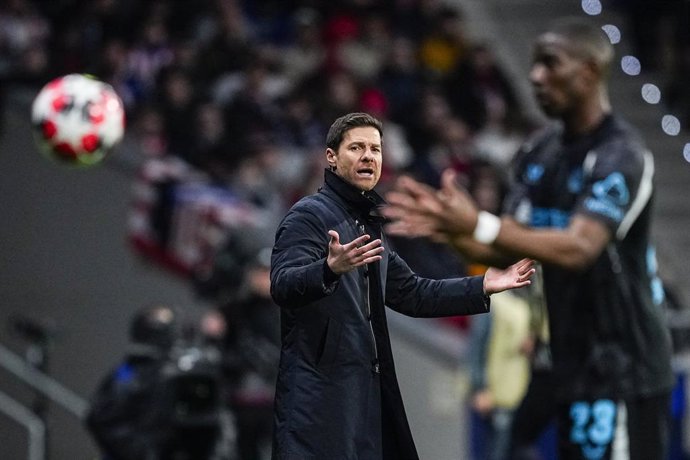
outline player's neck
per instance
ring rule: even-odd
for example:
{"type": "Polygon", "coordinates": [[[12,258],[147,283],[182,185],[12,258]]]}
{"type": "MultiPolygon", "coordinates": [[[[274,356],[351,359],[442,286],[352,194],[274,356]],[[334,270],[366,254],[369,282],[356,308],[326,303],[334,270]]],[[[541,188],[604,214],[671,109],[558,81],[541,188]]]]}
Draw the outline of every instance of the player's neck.
{"type": "Polygon", "coordinates": [[[600,126],[604,118],[611,113],[611,108],[607,99],[598,98],[583,106],[579,110],[575,111],[568,116],[563,117],[563,123],[565,134],[569,137],[577,137],[588,134],[600,126]]]}

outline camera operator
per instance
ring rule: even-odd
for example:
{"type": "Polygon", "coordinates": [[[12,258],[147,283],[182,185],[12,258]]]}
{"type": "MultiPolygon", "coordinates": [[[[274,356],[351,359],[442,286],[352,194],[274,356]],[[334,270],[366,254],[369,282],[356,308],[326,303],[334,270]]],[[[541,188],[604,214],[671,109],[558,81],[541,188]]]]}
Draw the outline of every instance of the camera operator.
{"type": "Polygon", "coordinates": [[[197,280],[199,292],[212,300],[217,308],[207,313],[202,323],[202,328],[209,337],[215,337],[223,354],[226,383],[226,401],[236,419],[239,460],[255,460],[269,457],[272,431],[272,410],[280,347],[280,327],[279,310],[270,296],[270,247],[263,247],[257,242],[247,240],[238,235],[231,235],[225,247],[216,255],[213,267],[206,276],[197,280]]]}
{"type": "Polygon", "coordinates": [[[224,411],[220,399],[220,376],[217,350],[197,346],[179,335],[175,310],[165,305],[155,305],[138,311],[131,322],[129,333],[131,349],[120,364],[103,379],[94,396],[85,424],[107,460],[232,460],[234,447],[226,445],[235,441],[227,432],[234,434],[231,420],[224,411]],[[222,457],[219,453],[223,447],[227,451],[222,457]]]}

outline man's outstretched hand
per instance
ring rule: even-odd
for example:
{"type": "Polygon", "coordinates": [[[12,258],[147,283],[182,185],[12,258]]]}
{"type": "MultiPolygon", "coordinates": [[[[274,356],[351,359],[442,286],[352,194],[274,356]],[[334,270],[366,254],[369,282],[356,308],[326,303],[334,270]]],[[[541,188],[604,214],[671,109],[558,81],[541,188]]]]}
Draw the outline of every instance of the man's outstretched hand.
{"type": "Polygon", "coordinates": [[[525,258],[504,269],[500,269],[491,267],[486,271],[484,278],[484,292],[489,295],[511,289],[519,288],[531,284],[531,278],[535,272],[534,264],[534,260],[525,258]]]}

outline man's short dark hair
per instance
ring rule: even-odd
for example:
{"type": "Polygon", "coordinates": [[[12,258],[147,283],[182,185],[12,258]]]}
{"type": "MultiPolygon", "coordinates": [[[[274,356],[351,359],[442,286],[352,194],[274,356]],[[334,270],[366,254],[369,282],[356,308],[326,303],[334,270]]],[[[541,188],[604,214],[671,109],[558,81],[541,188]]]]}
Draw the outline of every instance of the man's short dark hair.
{"type": "Polygon", "coordinates": [[[326,140],[326,146],[335,151],[337,150],[343,139],[344,134],[351,129],[358,127],[363,127],[370,126],[376,128],[382,137],[383,135],[382,123],[374,117],[366,113],[360,112],[346,114],[335,120],[329,129],[326,140]]]}

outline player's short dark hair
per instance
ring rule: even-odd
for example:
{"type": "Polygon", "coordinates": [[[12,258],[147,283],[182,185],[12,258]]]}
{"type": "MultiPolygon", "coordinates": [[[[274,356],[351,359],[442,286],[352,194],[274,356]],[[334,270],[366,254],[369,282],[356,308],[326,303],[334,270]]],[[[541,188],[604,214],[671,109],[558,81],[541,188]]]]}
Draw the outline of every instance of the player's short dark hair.
{"type": "Polygon", "coordinates": [[[326,139],[326,146],[334,151],[337,150],[343,139],[345,133],[351,129],[358,127],[363,127],[370,126],[376,128],[383,137],[383,132],[382,123],[376,118],[366,113],[360,112],[354,112],[342,116],[335,120],[329,129],[326,139]]]}
{"type": "Polygon", "coordinates": [[[603,75],[607,75],[614,56],[614,50],[608,35],[599,27],[590,21],[577,17],[565,17],[557,20],[551,23],[546,32],[555,34],[564,38],[569,42],[570,51],[583,59],[590,60],[596,63],[603,75]]]}

